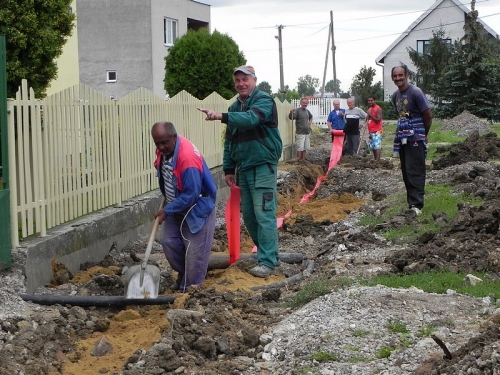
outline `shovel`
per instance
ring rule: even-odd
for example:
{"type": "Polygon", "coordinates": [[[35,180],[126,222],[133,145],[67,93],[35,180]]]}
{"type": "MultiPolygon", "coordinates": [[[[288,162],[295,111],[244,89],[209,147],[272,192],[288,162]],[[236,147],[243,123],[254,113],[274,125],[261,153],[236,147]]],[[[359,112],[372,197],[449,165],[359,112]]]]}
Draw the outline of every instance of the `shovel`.
{"type": "MultiPolygon", "coordinates": [[[[126,290],[125,295],[126,299],[138,299],[157,298],[158,294],[160,275],[160,269],[155,266],[147,264],[159,224],[160,217],[156,217],[148,243],[144,258],[140,265],[135,265],[131,267],[126,271],[125,276],[126,282],[125,286],[126,290]]],[[[160,204],[160,210],[164,206],[165,198],[163,197],[160,204]]]]}

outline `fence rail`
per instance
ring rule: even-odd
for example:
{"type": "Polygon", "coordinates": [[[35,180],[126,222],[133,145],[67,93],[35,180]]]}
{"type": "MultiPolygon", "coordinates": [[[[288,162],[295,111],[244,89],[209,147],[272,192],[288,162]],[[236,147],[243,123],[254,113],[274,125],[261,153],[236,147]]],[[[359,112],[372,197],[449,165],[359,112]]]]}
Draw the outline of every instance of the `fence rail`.
{"type": "MultiPolygon", "coordinates": [[[[224,125],[219,122],[206,122],[203,115],[196,108],[201,107],[210,108],[222,112],[226,111],[230,102],[215,92],[203,100],[199,100],[184,91],[166,101],[147,90],[141,88],[118,100],[113,100],[82,84],[71,87],[44,99],[36,99],[33,91],[24,79],[15,99],[9,99],[7,103],[8,145],[9,160],[11,235],[12,247],[19,246],[19,239],[38,233],[44,237],[48,229],[110,206],[120,206],[124,201],[157,189],[157,184],[153,165],[155,150],[150,134],[152,124],[159,121],[171,121],[176,127],[178,133],[187,137],[200,149],[210,168],[222,165],[224,125]]],[[[285,146],[293,145],[294,130],[288,116],[289,111],[295,104],[277,102],[280,132],[285,146]]]]}

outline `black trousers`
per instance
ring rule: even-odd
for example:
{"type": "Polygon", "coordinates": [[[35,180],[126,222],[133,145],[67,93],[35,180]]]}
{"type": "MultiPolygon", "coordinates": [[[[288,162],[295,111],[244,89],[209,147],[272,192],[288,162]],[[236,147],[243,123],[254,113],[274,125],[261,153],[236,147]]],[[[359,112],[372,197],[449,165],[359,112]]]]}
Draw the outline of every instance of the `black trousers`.
{"type": "Polygon", "coordinates": [[[426,147],[423,141],[411,141],[409,140],[407,144],[401,146],[399,153],[401,165],[402,174],[407,193],[407,201],[410,208],[414,206],[420,209],[424,206],[425,185],[426,173],[425,159],[426,155],[426,147]]]}

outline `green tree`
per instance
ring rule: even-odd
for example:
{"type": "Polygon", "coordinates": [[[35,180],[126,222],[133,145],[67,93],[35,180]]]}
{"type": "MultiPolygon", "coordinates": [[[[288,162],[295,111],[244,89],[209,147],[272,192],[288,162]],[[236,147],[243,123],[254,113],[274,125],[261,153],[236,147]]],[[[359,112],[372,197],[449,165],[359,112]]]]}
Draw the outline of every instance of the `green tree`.
{"type": "Polygon", "coordinates": [[[327,92],[331,93],[336,92],[340,95],[342,92],[341,88],[340,90],[340,85],[341,81],[337,79],[335,84],[333,79],[332,79],[325,84],[325,92],[327,92]]]}
{"type": "Polygon", "coordinates": [[[433,37],[429,40],[429,44],[425,53],[420,53],[412,48],[410,47],[407,48],[410,58],[416,68],[416,72],[410,71],[410,78],[413,82],[417,82],[418,87],[422,89],[426,93],[430,93],[434,84],[436,84],[439,79],[448,65],[453,54],[454,45],[446,37],[446,31],[441,27],[440,29],[432,31],[433,37]]]}
{"type": "Polygon", "coordinates": [[[61,55],[63,46],[72,32],[75,15],[69,11],[72,0],[3,0],[0,9],[0,34],[6,35],[6,42],[7,62],[6,66],[7,80],[7,97],[14,97],[20,86],[22,79],[26,79],[30,87],[34,90],[36,97],[43,98],[47,88],[52,80],[57,77],[57,67],[55,59],[61,55]]]}
{"type": "Polygon", "coordinates": [[[177,40],[169,50],[169,55],[165,58],[166,64],[166,75],[164,81],[164,86],[169,95],[173,96],[179,92],[185,90],[199,99],[203,99],[215,91],[228,100],[235,95],[234,84],[232,77],[232,69],[246,63],[244,55],[232,38],[215,30],[212,34],[206,29],[195,31],[191,30],[177,40]]]}
{"type": "Polygon", "coordinates": [[[301,96],[298,91],[297,92],[294,88],[293,90],[287,90],[285,94],[285,98],[286,100],[299,99],[301,98],[301,96]]]}
{"type": "Polygon", "coordinates": [[[457,45],[457,52],[451,57],[451,62],[431,92],[434,102],[439,104],[434,110],[434,116],[447,118],[455,116],[466,110],[479,117],[485,118],[496,121],[500,121],[500,61],[498,55],[498,42],[489,40],[487,34],[478,19],[478,13],[475,9],[475,0],[471,4],[471,12],[467,15],[471,22],[465,22],[464,29],[464,35],[457,45]]]}
{"type": "Polygon", "coordinates": [[[372,85],[373,80],[376,73],[375,69],[371,67],[367,68],[366,66],[363,66],[358,74],[354,78],[351,84],[350,90],[352,94],[356,96],[356,105],[366,105],[369,96],[373,96],[377,99],[381,99],[382,95],[382,85],[380,81],[372,85]]]}
{"type": "Polygon", "coordinates": [[[258,89],[267,93],[271,95],[272,93],[271,85],[266,81],[261,81],[257,86],[258,89]]]}
{"type": "Polygon", "coordinates": [[[279,90],[275,93],[272,96],[281,100],[282,101],[287,100],[298,99],[301,97],[300,96],[296,89],[290,89],[289,85],[285,85],[284,87],[284,91],[285,93],[283,99],[279,90]]]}
{"type": "Polygon", "coordinates": [[[300,97],[311,96],[315,94],[316,93],[316,89],[319,85],[319,80],[318,78],[314,78],[309,75],[305,75],[307,76],[299,77],[297,84],[297,90],[298,92],[300,97]]]}

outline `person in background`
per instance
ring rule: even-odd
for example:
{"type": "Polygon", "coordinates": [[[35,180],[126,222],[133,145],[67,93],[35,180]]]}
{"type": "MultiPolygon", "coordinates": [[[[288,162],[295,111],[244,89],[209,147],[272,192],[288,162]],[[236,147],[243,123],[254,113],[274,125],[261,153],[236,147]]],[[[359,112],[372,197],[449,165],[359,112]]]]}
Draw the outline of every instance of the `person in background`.
{"type": "Polygon", "coordinates": [[[391,69],[391,77],[398,90],[393,93],[392,100],[396,112],[398,116],[398,121],[394,145],[394,152],[399,152],[402,174],[407,193],[407,201],[409,209],[413,210],[417,216],[420,214],[424,204],[426,169],[425,161],[427,150],[428,136],[432,123],[432,115],[428,101],[421,89],[408,83],[408,70],[406,66],[398,66],[391,69]]]}
{"type": "Polygon", "coordinates": [[[266,93],[256,88],[257,80],[253,66],[244,65],[234,69],[233,74],[233,80],[239,96],[230,106],[227,113],[221,113],[207,109],[198,109],[206,114],[206,121],[219,120],[226,125],[223,160],[223,168],[225,175],[225,180],[228,186],[235,184],[241,188],[241,205],[243,218],[247,229],[254,243],[257,247],[257,257],[258,265],[248,271],[254,276],[264,278],[273,274],[278,261],[278,232],[276,219],[277,197],[277,172],[278,162],[282,153],[282,142],[278,126],[278,115],[275,101],[266,93]]]}
{"type": "Polygon", "coordinates": [[[205,280],[212,245],[215,226],[216,212],[215,208],[216,196],[216,186],[210,171],[203,157],[196,147],[187,139],[177,134],[175,127],[171,122],[159,122],[154,124],[151,130],[151,134],[157,149],[157,155],[155,163],[160,189],[165,198],[165,206],[155,214],[155,218],[160,217],[159,222],[162,226],[161,243],[167,259],[172,269],[178,273],[177,281],[171,286],[171,290],[180,290],[184,292],[191,286],[199,286],[205,280]]]}
{"type": "Polygon", "coordinates": [[[367,120],[368,119],[367,127],[369,134],[369,150],[373,152],[374,160],[380,160],[381,153],[382,135],[383,130],[382,113],[382,108],[376,104],[375,98],[369,95],[368,100],[367,120]]]}
{"type": "Polygon", "coordinates": [[[363,110],[355,106],[353,97],[346,100],[347,102],[348,108],[345,112],[346,126],[345,124],[344,131],[346,139],[346,155],[352,156],[357,154],[359,146],[360,138],[360,130],[363,126],[360,121],[366,119],[367,115],[363,110]]]}
{"type": "Polygon", "coordinates": [[[308,99],[303,97],[300,101],[300,106],[296,109],[291,109],[289,115],[289,119],[295,120],[296,139],[297,155],[298,160],[304,160],[306,155],[306,151],[310,149],[310,138],[311,128],[313,116],[307,108],[308,104],[308,99]]]}
{"type": "Polygon", "coordinates": [[[330,113],[327,119],[327,124],[331,132],[331,139],[333,144],[334,138],[333,130],[343,130],[345,126],[345,109],[340,108],[340,101],[334,98],[333,103],[333,109],[330,113]]]}

